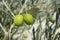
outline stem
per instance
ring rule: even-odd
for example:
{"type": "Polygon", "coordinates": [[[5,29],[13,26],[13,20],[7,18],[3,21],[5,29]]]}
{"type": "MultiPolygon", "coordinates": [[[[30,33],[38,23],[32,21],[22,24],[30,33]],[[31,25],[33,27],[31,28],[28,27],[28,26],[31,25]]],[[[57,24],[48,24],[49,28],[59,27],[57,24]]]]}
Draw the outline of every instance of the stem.
{"type": "Polygon", "coordinates": [[[4,4],[9,11],[13,17],[15,17],[14,13],[13,13],[6,3],[5,1],[4,3],[4,0],[3,1],[4,4]]]}
{"type": "Polygon", "coordinates": [[[25,0],[25,2],[20,11],[19,14],[23,12],[23,10],[26,6],[26,4],[28,0],[25,0]]]}
{"type": "Polygon", "coordinates": [[[9,40],[9,37],[8,32],[6,32],[3,40],[9,40]]]}
{"type": "Polygon", "coordinates": [[[13,27],[14,29],[14,23],[13,23],[10,28],[9,31],[10,33],[13,27]]]}
{"type": "Polygon", "coordinates": [[[14,24],[12,24],[8,32],[9,32],[9,40],[11,40],[11,31],[13,27],[14,29],[14,24]]]}
{"type": "Polygon", "coordinates": [[[32,32],[33,30],[33,40],[35,40],[35,33],[34,26],[32,32]]]}
{"type": "Polygon", "coordinates": [[[4,33],[6,33],[6,31],[3,27],[1,23],[0,22],[0,26],[4,33]]]}

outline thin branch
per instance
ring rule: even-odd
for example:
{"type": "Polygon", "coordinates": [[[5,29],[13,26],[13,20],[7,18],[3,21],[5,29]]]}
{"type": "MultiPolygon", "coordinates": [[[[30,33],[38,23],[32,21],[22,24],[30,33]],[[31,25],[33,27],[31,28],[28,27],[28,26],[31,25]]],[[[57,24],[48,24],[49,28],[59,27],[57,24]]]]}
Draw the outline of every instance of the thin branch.
{"type": "Polygon", "coordinates": [[[13,23],[10,28],[9,31],[10,33],[13,27],[14,29],[14,23],[13,23]]]}
{"type": "Polygon", "coordinates": [[[13,23],[10,28],[8,32],[9,32],[9,40],[11,40],[11,31],[13,27],[14,29],[14,23],[13,23]]]}
{"type": "Polygon", "coordinates": [[[4,37],[3,40],[8,40],[9,39],[8,32],[6,32],[4,37]]]}
{"type": "Polygon", "coordinates": [[[20,10],[19,14],[23,12],[23,10],[26,6],[26,4],[28,0],[25,0],[25,2],[21,9],[20,10]]]}
{"type": "Polygon", "coordinates": [[[14,13],[13,13],[6,3],[5,1],[4,3],[4,0],[3,1],[3,3],[9,11],[13,17],[15,17],[14,13]]]}
{"type": "Polygon", "coordinates": [[[3,27],[1,23],[0,22],[0,26],[4,33],[6,34],[7,32],[6,31],[3,27]]]}
{"type": "Polygon", "coordinates": [[[18,31],[18,27],[15,32],[13,32],[11,36],[12,36],[18,31]]]}

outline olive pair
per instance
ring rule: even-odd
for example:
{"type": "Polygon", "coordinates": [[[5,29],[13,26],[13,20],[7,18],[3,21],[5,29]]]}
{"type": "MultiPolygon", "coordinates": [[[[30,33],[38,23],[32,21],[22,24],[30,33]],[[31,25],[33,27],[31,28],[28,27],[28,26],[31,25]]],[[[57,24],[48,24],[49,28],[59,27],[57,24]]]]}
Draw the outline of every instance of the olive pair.
{"type": "Polygon", "coordinates": [[[23,23],[24,22],[29,25],[33,24],[35,20],[33,16],[30,14],[25,14],[24,16],[20,14],[19,14],[15,16],[14,19],[14,24],[18,26],[22,25],[23,23]]]}

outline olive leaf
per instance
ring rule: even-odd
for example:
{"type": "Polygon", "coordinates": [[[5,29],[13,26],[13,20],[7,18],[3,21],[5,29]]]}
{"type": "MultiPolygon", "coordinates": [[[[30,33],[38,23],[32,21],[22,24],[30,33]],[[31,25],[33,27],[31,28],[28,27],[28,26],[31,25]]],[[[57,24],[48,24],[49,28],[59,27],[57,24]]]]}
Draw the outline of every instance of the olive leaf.
{"type": "Polygon", "coordinates": [[[32,14],[39,13],[39,10],[41,9],[34,7],[33,8],[25,10],[24,8],[23,12],[24,12],[28,11],[26,12],[32,14]]]}
{"type": "Polygon", "coordinates": [[[35,7],[32,8],[26,11],[29,13],[34,14],[39,12],[39,8],[33,8],[35,7]]]}

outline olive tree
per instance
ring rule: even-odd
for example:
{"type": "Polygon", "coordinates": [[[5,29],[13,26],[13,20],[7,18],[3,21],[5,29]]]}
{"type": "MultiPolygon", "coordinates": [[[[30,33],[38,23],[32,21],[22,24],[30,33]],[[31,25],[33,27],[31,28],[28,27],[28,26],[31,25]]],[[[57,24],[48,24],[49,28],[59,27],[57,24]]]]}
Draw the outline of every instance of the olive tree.
{"type": "Polygon", "coordinates": [[[60,32],[58,31],[60,28],[60,12],[59,14],[60,8],[58,4],[57,4],[56,0],[0,0],[0,40],[60,40],[60,32]],[[15,23],[16,22],[16,23],[20,23],[21,21],[22,19],[23,21],[22,25],[17,26],[15,23]],[[15,15],[22,15],[24,19],[19,18],[21,19],[18,18],[22,16],[19,16],[15,19],[13,19],[17,16],[15,15]],[[33,22],[33,18],[34,19],[34,23],[30,24],[25,23],[28,22],[28,23],[31,22],[33,22]],[[24,17],[26,14],[30,14],[29,15],[24,18],[24,17]],[[14,20],[17,20],[17,21],[14,22],[14,20]],[[25,18],[26,22],[24,20],[25,18]]]}

